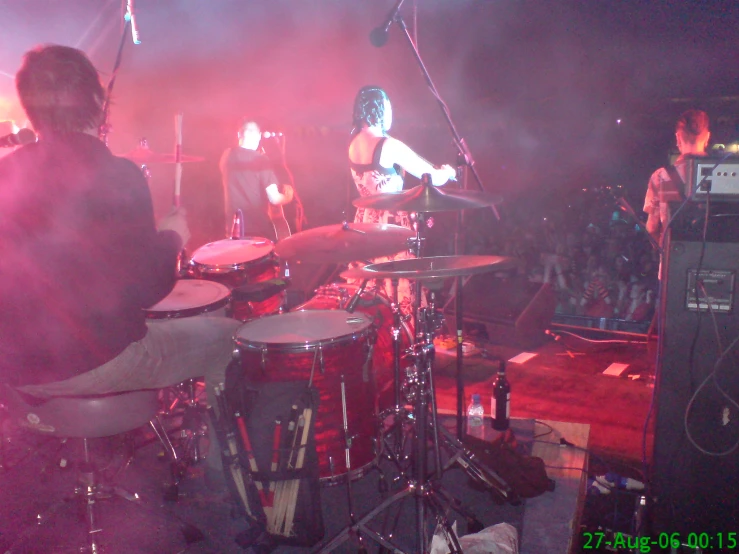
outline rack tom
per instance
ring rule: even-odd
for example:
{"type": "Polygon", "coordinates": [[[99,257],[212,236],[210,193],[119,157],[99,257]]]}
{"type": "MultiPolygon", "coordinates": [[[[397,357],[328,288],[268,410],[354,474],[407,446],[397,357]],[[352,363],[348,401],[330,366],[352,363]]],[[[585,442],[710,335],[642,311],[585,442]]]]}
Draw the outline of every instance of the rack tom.
{"type": "MultiPolygon", "coordinates": [[[[279,265],[274,254],[274,244],[269,239],[261,237],[245,237],[237,239],[225,239],[205,244],[193,253],[188,266],[188,274],[192,277],[221,283],[233,289],[243,285],[262,282],[279,277],[279,265]]],[[[264,315],[277,313],[283,301],[283,294],[279,293],[263,301],[246,301],[235,297],[232,302],[232,317],[244,321],[264,315]]]]}

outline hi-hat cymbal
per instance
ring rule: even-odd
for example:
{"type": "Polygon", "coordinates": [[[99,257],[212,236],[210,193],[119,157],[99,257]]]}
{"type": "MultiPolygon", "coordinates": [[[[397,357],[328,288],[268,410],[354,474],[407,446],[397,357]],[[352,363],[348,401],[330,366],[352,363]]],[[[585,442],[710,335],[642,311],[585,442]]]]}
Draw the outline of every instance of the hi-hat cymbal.
{"type": "Polygon", "coordinates": [[[415,212],[435,212],[450,211],[488,207],[499,204],[502,199],[498,196],[483,192],[452,189],[447,190],[432,186],[422,184],[409,190],[395,193],[385,193],[354,199],[353,204],[357,207],[396,211],[415,212]]]}
{"type": "MultiPolygon", "coordinates": [[[[138,146],[138,147],[122,156],[132,161],[138,165],[147,165],[160,163],[169,164],[178,162],[174,154],[166,154],[157,152],[152,150],[146,146],[138,146]]],[[[197,162],[204,161],[205,157],[195,156],[181,155],[179,161],[182,163],[197,162]]]]}
{"type": "Polygon", "coordinates": [[[277,256],[289,261],[315,263],[344,263],[395,254],[408,248],[408,239],[414,236],[414,231],[397,225],[362,223],[346,223],[319,227],[303,231],[279,241],[274,248],[277,256]]]}
{"type": "Polygon", "coordinates": [[[514,258],[495,256],[469,255],[461,255],[459,256],[444,256],[406,259],[372,264],[359,268],[350,269],[341,273],[341,277],[348,279],[378,279],[395,278],[418,279],[443,278],[470,275],[492,271],[502,271],[514,268],[519,264],[514,258]]]}

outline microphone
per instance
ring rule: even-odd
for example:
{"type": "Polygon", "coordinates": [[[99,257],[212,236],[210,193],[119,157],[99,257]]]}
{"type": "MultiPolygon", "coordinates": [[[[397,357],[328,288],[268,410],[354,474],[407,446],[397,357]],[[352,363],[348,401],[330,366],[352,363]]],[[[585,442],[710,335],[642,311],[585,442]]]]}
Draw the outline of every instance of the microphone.
{"type": "Polygon", "coordinates": [[[30,143],[36,141],[36,134],[31,129],[23,128],[16,133],[13,133],[0,137],[0,148],[9,147],[13,147],[30,143]]]}
{"type": "Polygon", "coordinates": [[[364,291],[368,283],[369,279],[364,279],[361,284],[358,290],[350,300],[346,308],[346,311],[351,314],[355,311],[360,299],[360,298],[364,291]]]}
{"type": "Polygon", "coordinates": [[[125,20],[130,21],[131,27],[132,37],[133,43],[137,45],[141,43],[140,37],[135,15],[134,8],[134,0],[127,0],[127,10],[125,16],[125,20]]]}
{"type": "Polygon", "coordinates": [[[372,44],[376,47],[381,47],[385,45],[388,39],[389,33],[389,29],[396,17],[404,1],[405,0],[398,0],[382,24],[371,31],[369,37],[372,44]]]}
{"type": "Polygon", "coordinates": [[[271,138],[275,138],[282,137],[284,133],[280,132],[276,132],[264,131],[266,132],[262,132],[262,137],[266,139],[271,138]]]}

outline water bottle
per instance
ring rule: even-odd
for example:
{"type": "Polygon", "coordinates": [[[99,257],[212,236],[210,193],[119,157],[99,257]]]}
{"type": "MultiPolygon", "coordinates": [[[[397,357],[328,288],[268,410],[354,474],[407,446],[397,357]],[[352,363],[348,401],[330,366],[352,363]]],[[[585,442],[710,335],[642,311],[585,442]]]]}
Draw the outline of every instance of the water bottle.
{"type": "Polygon", "coordinates": [[[506,377],[505,370],[505,362],[501,360],[497,374],[493,384],[493,391],[491,403],[491,409],[492,425],[493,429],[500,431],[508,430],[510,423],[510,385],[506,377]]]}
{"type": "Polygon", "coordinates": [[[484,409],[481,402],[481,398],[479,394],[473,394],[472,399],[467,411],[467,435],[481,439],[484,439],[484,427],[483,423],[484,419],[484,409]]]}

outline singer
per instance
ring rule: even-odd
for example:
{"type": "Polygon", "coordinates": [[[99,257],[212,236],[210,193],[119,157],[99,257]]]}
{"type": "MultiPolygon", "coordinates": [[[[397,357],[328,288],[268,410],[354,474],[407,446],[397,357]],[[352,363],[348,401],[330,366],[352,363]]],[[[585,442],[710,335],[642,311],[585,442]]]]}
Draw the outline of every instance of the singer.
{"type": "Polygon", "coordinates": [[[242,118],[238,128],[238,147],[226,149],[221,158],[219,166],[222,178],[227,236],[231,236],[231,224],[234,213],[240,208],[244,214],[243,231],[244,236],[255,236],[268,238],[273,241],[279,240],[275,227],[287,226],[281,207],[293,200],[294,192],[287,175],[278,176],[282,169],[279,165],[274,165],[261,146],[262,133],[259,124],[251,118],[242,118]],[[278,225],[275,220],[281,218],[282,225],[278,225]]]}
{"type": "MultiPolygon", "coordinates": [[[[403,188],[403,170],[418,178],[427,173],[431,174],[433,185],[440,186],[457,176],[455,169],[451,165],[434,166],[417,154],[402,141],[390,137],[387,133],[392,124],[392,107],[387,94],[382,88],[375,86],[365,86],[359,90],[354,100],[352,137],[348,152],[350,167],[355,186],[362,197],[387,192],[400,192],[403,188]]],[[[366,208],[357,208],[354,222],[394,224],[412,228],[408,213],[384,211],[366,208]]],[[[398,299],[403,315],[412,314],[414,293],[411,282],[401,278],[398,287],[398,299]]],[[[371,260],[376,263],[411,257],[406,252],[390,257],[385,257],[371,260]]],[[[385,291],[389,298],[393,298],[390,280],[385,281],[385,291]]]]}
{"type": "MultiPolygon", "coordinates": [[[[19,99],[40,140],[20,147],[0,161],[0,289],[0,381],[31,395],[42,397],[107,394],[132,390],[161,388],[205,375],[209,398],[213,386],[223,382],[233,348],[232,337],[240,322],[223,317],[165,319],[150,324],[143,311],[168,295],[174,286],[177,255],[190,236],[184,214],[175,210],[155,226],[152,201],[146,179],[132,161],[114,156],[96,136],[103,117],[104,90],[95,67],[82,51],[65,46],[49,45],[27,52],[15,80],[19,99]]],[[[213,443],[207,463],[216,480],[221,473],[220,449],[213,443]]]]}

